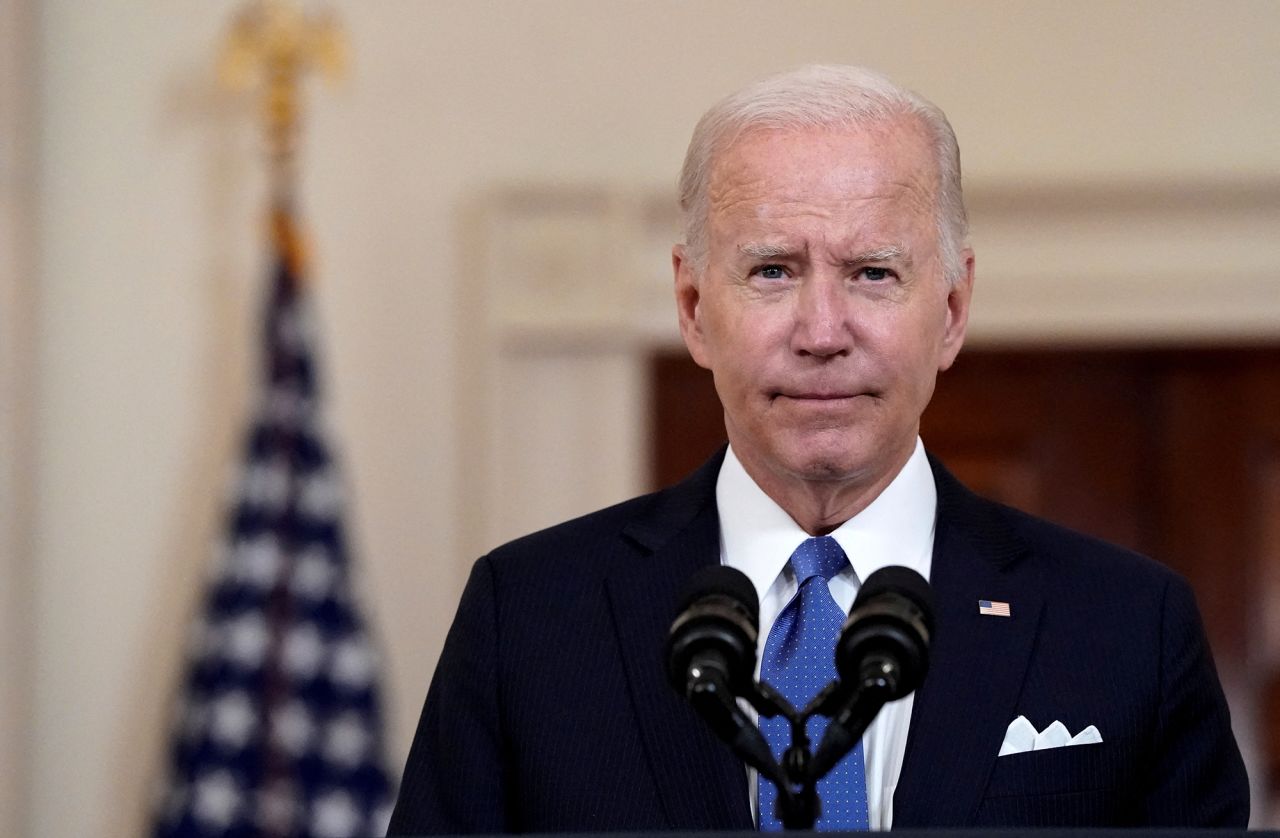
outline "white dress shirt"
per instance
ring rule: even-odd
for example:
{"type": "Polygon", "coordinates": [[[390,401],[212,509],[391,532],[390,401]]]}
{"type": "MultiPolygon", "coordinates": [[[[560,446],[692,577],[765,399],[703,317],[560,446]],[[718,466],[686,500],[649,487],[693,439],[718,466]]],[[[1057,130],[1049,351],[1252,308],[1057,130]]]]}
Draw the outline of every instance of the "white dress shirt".
{"type": "MultiPolygon", "coordinates": [[[[829,587],[836,602],[847,615],[861,581],[883,566],[906,565],[929,579],[936,517],[936,486],[921,441],[917,438],[915,450],[899,474],[869,506],[831,533],[847,555],[852,565],[830,580],[829,587]]],[[[796,592],[798,586],[788,558],[809,535],[750,478],[730,446],[718,477],[716,493],[720,525],[722,563],[740,569],[752,580],[760,599],[760,631],[758,643],[757,678],[766,641],[775,619],[796,592]]],[[[892,826],[892,801],[902,766],[914,694],[885,705],[863,736],[870,828],[887,831],[892,826]]],[[[756,771],[748,769],[752,809],[758,824],[756,771]]]]}

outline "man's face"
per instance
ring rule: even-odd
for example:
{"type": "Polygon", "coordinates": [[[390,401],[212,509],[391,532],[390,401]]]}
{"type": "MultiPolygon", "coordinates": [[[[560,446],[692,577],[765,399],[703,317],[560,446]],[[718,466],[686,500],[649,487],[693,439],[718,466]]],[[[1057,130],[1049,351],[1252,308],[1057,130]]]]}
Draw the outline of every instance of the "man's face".
{"type": "Polygon", "coordinates": [[[867,129],[756,130],[717,155],[710,178],[705,269],[698,274],[679,245],[673,254],[681,332],[695,362],[712,370],[730,441],[747,470],[760,484],[836,482],[849,487],[886,482],[909,457],[938,372],[951,365],[964,338],[972,276],[972,254],[964,252],[965,276],[952,288],[943,280],[936,223],[937,169],[919,125],[905,117],[867,129]]]}

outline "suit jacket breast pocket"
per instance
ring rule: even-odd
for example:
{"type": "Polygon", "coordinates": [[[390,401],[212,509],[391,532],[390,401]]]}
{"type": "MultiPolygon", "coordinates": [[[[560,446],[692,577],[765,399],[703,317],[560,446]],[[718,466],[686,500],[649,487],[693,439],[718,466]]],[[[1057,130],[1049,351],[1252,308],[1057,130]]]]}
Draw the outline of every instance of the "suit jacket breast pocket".
{"type": "Polygon", "coordinates": [[[1132,799],[1124,787],[1133,775],[1131,760],[1133,749],[1122,742],[1112,742],[1064,747],[998,757],[977,815],[977,826],[1080,827],[1124,824],[1130,820],[1132,799]]]}
{"type": "Polygon", "coordinates": [[[1131,761],[1132,747],[1124,741],[1105,741],[1101,743],[1061,747],[998,757],[984,795],[987,799],[1006,796],[1045,795],[1093,791],[1117,788],[1124,783],[1131,761]]]}

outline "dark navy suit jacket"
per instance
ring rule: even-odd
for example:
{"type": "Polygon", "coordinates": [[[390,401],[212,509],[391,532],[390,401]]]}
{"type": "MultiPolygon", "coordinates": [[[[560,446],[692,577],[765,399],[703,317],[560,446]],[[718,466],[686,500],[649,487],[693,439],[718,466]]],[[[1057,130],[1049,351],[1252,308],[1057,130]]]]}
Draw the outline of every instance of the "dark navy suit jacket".
{"type": "MultiPolygon", "coordinates": [[[[1150,560],[981,499],[932,462],[939,496],[931,580],[937,617],[929,672],[915,699],[901,777],[894,798],[894,827],[1171,825],[1244,827],[1248,817],[1248,783],[1191,591],[1181,578],[1150,560]],[[1020,714],[1040,729],[1059,719],[1073,734],[1093,723],[1103,743],[997,757],[1006,728],[1020,714]],[[979,615],[980,598],[1010,603],[1010,618],[979,615]]],[[[695,569],[720,561],[715,491],[721,453],[683,483],[509,543],[476,562],[434,676],[407,763],[389,834],[591,830],[752,829],[744,768],[666,682],[662,647],[683,586],[695,569]]]]}

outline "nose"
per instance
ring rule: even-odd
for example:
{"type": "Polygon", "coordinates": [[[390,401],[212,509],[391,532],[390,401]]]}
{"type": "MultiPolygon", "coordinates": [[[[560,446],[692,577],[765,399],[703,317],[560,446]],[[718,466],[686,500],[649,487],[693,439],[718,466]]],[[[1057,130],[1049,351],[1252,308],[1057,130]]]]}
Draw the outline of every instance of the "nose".
{"type": "Polygon", "coordinates": [[[792,344],[796,354],[820,357],[847,355],[852,350],[852,336],[848,316],[848,295],[839,277],[831,276],[811,276],[798,288],[795,306],[792,344]]]}

